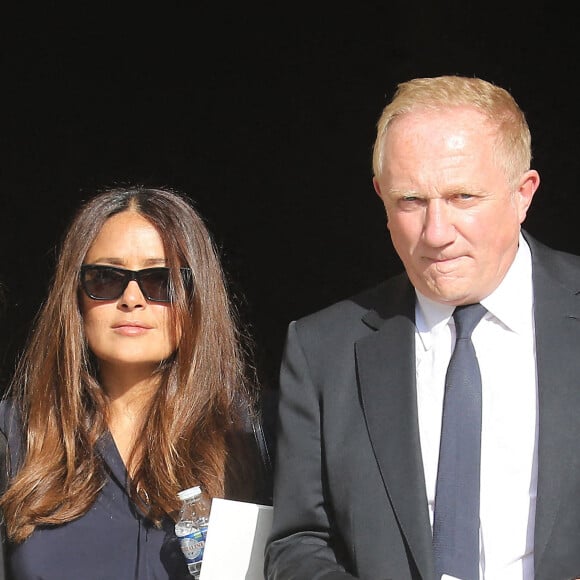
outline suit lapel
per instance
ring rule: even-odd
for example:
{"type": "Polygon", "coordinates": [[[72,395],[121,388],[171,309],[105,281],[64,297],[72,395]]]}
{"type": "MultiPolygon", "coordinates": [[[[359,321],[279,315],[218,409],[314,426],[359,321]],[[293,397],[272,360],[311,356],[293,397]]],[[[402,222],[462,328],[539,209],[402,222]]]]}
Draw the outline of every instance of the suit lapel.
{"type": "Polygon", "coordinates": [[[414,334],[414,314],[415,294],[406,278],[399,280],[398,286],[387,293],[385,309],[380,313],[372,312],[365,318],[365,322],[378,330],[356,343],[357,368],[361,397],[369,435],[388,496],[418,568],[423,578],[429,578],[433,574],[432,551],[432,538],[429,519],[419,436],[415,381],[414,334]]]}
{"type": "Polygon", "coordinates": [[[570,510],[578,499],[567,497],[567,486],[579,476],[571,477],[572,470],[580,471],[578,456],[578,440],[580,433],[578,418],[580,411],[580,390],[577,385],[580,374],[579,350],[580,340],[580,301],[576,291],[571,289],[557,277],[557,267],[552,264],[554,256],[541,246],[529,239],[533,255],[534,301],[539,410],[538,459],[538,486],[535,527],[535,570],[543,568],[542,563],[547,554],[548,541],[554,533],[559,510],[570,510]]]}
{"type": "MultiPolygon", "coordinates": [[[[414,292],[407,279],[402,277],[385,291],[385,302],[378,308],[368,313],[364,321],[376,331],[356,343],[357,374],[368,432],[387,493],[422,578],[433,578],[432,545],[419,437],[415,380],[414,343],[414,292]]],[[[551,560],[558,561],[558,555],[551,553],[549,540],[557,535],[558,514],[574,508],[577,498],[570,495],[569,487],[580,475],[580,460],[577,452],[580,435],[580,390],[577,385],[580,374],[580,293],[573,275],[577,270],[555,259],[556,253],[546,248],[524,232],[532,251],[534,288],[534,306],[539,408],[538,464],[538,491],[536,507],[534,560],[538,578],[551,578],[551,560]]]]}

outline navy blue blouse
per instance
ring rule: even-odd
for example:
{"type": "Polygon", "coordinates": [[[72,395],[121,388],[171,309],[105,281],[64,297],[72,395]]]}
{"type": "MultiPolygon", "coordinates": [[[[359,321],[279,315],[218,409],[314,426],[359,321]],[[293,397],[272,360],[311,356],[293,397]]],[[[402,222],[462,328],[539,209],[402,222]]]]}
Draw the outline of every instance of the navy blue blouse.
{"type": "MultiPolygon", "coordinates": [[[[64,525],[37,528],[28,539],[17,545],[8,545],[8,566],[14,580],[191,580],[173,528],[173,520],[164,521],[161,529],[154,527],[138,510],[127,493],[127,471],[112,437],[108,434],[100,443],[98,450],[103,457],[106,468],[106,484],[91,509],[81,517],[64,525]]],[[[0,429],[8,436],[12,475],[18,465],[21,445],[19,427],[7,403],[3,401],[0,405],[0,429]]]]}

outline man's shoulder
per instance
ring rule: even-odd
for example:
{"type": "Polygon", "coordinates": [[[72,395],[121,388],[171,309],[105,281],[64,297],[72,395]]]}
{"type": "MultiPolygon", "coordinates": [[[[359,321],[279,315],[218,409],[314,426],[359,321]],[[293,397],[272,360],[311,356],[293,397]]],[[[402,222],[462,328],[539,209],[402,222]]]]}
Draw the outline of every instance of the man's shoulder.
{"type": "Polygon", "coordinates": [[[301,317],[294,322],[300,327],[321,326],[327,327],[338,326],[344,327],[349,324],[353,324],[363,319],[367,313],[373,312],[382,317],[387,310],[392,307],[393,303],[409,292],[412,288],[406,274],[402,272],[340,300],[334,302],[318,310],[301,317]]]}
{"type": "Polygon", "coordinates": [[[550,276],[564,285],[576,290],[580,289],[580,256],[576,254],[553,248],[537,240],[528,234],[524,235],[531,249],[533,268],[541,268],[550,276]]]}

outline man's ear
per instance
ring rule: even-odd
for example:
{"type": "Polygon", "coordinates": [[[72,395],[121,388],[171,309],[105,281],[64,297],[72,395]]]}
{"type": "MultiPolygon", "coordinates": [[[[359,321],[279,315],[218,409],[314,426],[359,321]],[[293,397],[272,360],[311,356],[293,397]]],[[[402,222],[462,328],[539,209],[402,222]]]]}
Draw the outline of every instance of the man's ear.
{"type": "Polygon", "coordinates": [[[526,218],[528,210],[532,202],[534,195],[540,184],[540,178],[539,173],[535,170],[530,169],[524,173],[515,192],[520,224],[523,223],[526,218]]]}
{"type": "Polygon", "coordinates": [[[375,191],[380,198],[381,196],[380,186],[376,177],[373,177],[373,186],[375,191]]]}

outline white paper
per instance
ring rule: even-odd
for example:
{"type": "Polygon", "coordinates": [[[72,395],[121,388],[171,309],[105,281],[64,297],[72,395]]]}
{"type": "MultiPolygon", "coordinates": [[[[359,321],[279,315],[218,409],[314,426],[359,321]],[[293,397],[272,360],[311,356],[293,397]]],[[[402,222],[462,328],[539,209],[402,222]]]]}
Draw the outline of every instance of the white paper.
{"type": "Polygon", "coordinates": [[[264,580],[263,570],[265,545],[271,528],[273,511],[272,506],[215,498],[212,501],[207,535],[200,575],[200,580],[264,580]]]}

